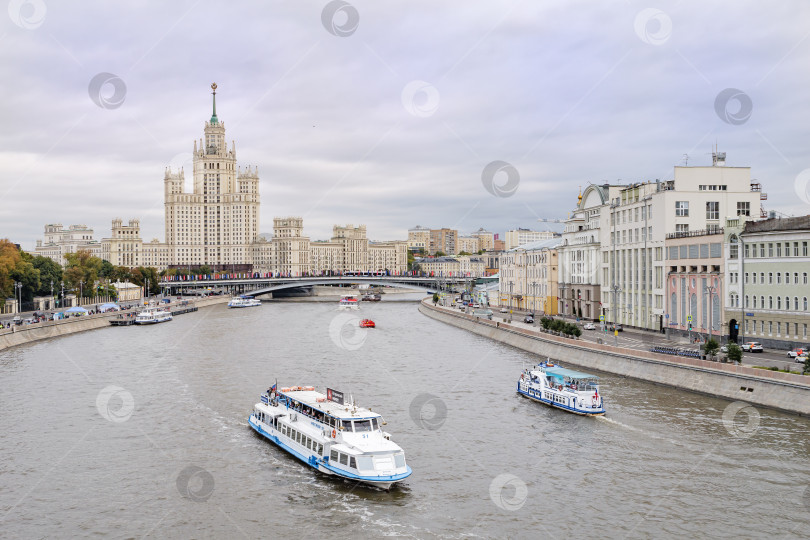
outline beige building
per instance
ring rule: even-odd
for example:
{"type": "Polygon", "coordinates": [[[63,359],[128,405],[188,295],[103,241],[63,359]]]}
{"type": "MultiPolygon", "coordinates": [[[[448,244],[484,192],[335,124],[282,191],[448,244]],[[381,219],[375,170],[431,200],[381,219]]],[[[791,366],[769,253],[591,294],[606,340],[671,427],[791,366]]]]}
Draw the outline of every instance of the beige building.
{"type": "Polygon", "coordinates": [[[424,273],[438,277],[470,277],[477,278],[485,275],[485,261],[482,257],[461,256],[447,257],[425,258],[416,260],[424,273]]]}
{"type": "Polygon", "coordinates": [[[508,250],[530,243],[551,239],[555,237],[555,233],[551,231],[534,231],[527,229],[518,228],[506,232],[504,240],[505,249],[508,250]]]}
{"type": "Polygon", "coordinates": [[[446,255],[454,255],[458,253],[458,231],[453,229],[444,228],[440,229],[430,229],[429,251],[428,249],[429,254],[433,255],[438,252],[442,252],[446,255]]]}
{"type": "Polygon", "coordinates": [[[500,258],[499,279],[499,304],[514,309],[531,311],[537,314],[556,315],[558,311],[558,256],[557,249],[562,240],[558,237],[521,246],[503,253],[500,258]]]}
{"type": "Polygon", "coordinates": [[[43,240],[37,240],[36,246],[32,254],[50,258],[61,265],[66,265],[65,254],[74,253],[80,250],[88,250],[95,256],[101,256],[102,246],[100,242],[93,239],[93,230],[84,225],[70,225],[66,230],[61,223],[45,225],[43,240]]]}
{"type": "Polygon", "coordinates": [[[143,288],[130,282],[116,282],[111,284],[114,286],[117,292],[117,300],[120,302],[138,300],[143,297],[143,288]]]}
{"type": "Polygon", "coordinates": [[[429,228],[418,225],[408,230],[408,235],[407,246],[410,251],[414,252],[427,253],[430,247],[430,234],[431,230],[429,228]]]}
{"type": "Polygon", "coordinates": [[[474,236],[459,236],[458,246],[459,252],[464,252],[474,254],[481,250],[481,238],[474,236]]]}
{"type": "MultiPolygon", "coordinates": [[[[487,251],[492,250],[497,250],[496,241],[497,235],[482,228],[478,228],[480,229],[471,235],[479,238],[480,240],[479,248],[487,251]]],[[[500,250],[504,249],[503,245],[500,250]]]]}

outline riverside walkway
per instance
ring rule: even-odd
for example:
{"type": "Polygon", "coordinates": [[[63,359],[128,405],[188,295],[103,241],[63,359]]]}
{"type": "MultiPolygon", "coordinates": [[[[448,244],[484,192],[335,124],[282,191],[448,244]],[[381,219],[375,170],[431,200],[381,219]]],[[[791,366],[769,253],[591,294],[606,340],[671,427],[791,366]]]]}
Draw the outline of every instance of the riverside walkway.
{"type": "Polygon", "coordinates": [[[426,299],[421,302],[419,309],[424,315],[446,323],[536,354],[543,358],[548,357],[565,363],[728,399],[743,401],[810,416],[810,376],[763,370],[735,364],[728,364],[693,358],[679,357],[559,336],[520,325],[491,320],[460,312],[451,308],[436,306],[426,299]]]}

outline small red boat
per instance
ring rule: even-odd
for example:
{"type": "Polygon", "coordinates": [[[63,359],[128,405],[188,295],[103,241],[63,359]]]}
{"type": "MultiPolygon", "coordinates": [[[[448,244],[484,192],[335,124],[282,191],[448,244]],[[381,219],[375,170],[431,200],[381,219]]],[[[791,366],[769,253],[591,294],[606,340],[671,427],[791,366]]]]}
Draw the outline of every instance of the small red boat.
{"type": "Polygon", "coordinates": [[[362,328],[374,328],[376,327],[375,322],[369,319],[362,319],[359,325],[362,328]]]}

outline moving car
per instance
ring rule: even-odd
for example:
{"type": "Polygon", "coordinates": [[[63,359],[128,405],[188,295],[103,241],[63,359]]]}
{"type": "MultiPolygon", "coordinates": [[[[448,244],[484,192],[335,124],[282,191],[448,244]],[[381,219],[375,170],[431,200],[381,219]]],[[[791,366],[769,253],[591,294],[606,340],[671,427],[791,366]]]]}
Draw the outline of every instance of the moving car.
{"type": "Polygon", "coordinates": [[[804,354],[799,356],[795,357],[795,362],[797,363],[804,364],[808,357],[808,351],[805,351],[804,354]]]}
{"type": "Polygon", "coordinates": [[[615,324],[611,323],[610,325],[609,323],[608,329],[611,331],[617,331],[622,332],[623,330],[623,328],[621,324],[615,324]]]}
{"type": "Polygon", "coordinates": [[[501,312],[499,313],[508,313],[508,309],[505,307],[501,307],[499,311],[501,312]]]}
{"type": "Polygon", "coordinates": [[[787,352],[787,357],[792,358],[797,358],[797,357],[805,355],[808,351],[804,349],[800,348],[797,348],[787,352]]]}
{"type": "Polygon", "coordinates": [[[473,303],[472,306],[473,309],[477,309],[481,308],[481,306],[480,304],[476,302],[477,303],[473,303]]]}
{"type": "Polygon", "coordinates": [[[583,329],[586,330],[595,330],[596,328],[596,327],[593,323],[589,322],[583,325],[583,329]]]}
{"type": "Polygon", "coordinates": [[[742,345],[743,351],[755,353],[760,353],[765,352],[760,342],[748,342],[742,345]]]}
{"type": "Polygon", "coordinates": [[[534,315],[530,313],[531,314],[528,314],[524,317],[523,322],[529,324],[533,324],[534,322],[534,315]]]}

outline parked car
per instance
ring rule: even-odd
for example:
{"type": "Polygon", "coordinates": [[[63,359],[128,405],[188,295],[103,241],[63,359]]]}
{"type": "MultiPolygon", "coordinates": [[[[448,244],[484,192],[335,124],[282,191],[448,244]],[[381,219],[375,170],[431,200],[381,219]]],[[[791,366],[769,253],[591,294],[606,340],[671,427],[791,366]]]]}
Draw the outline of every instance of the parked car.
{"type": "Polygon", "coordinates": [[[800,348],[798,348],[787,352],[787,357],[792,358],[797,358],[798,356],[802,356],[806,354],[808,351],[804,349],[800,348]]]}
{"type": "Polygon", "coordinates": [[[761,344],[757,342],[748,342],[742,345],[743,351],[755,353],[760,353],[765,352],[761,344]]]}
{"type": "Polygon", "coordinates": [[[12,324],[17,325],[21,325],[23,321],[21,316],[17,315],[12,318],[12,324]]]}
{"type": "Polygon", "coordinates": [[[499,311],[501,312],[499,313],[508,313],[508,309],[505,307],[501,307],[499,311]]]}
{"type": "Polygon", "coordinates": [[[720,347],[719,351],[722,353],[727,353],[728,351],[728,346],[726,345],[724,345],[720,347]]]}
{"type": "Polygon", "coordinates": [[[806,350],[803,355],[797,356],[795,358],[795,362],[797,363],[804,364],[808,357],[808,353],[806,350]]]}
{"type": "Polygon", "coordinates": [[[533,324],[534,322],[534,318],[533,314],[528,314],[524,317],[523,322],[529,324],[533,324]]]}
{"type": "Polygon", "coordinates": [[[589,322],[583,325],[583,329],[586,330],[595,330],[596,328],[596,327],[593,323],[589,322]]]}
{"type": "Polygon", "coordinates": [[[481,306],[480,304],[476,302],[477,303],[473,303],[472,306],[473,309],[477,309],[481,308],[481,306]]]}

